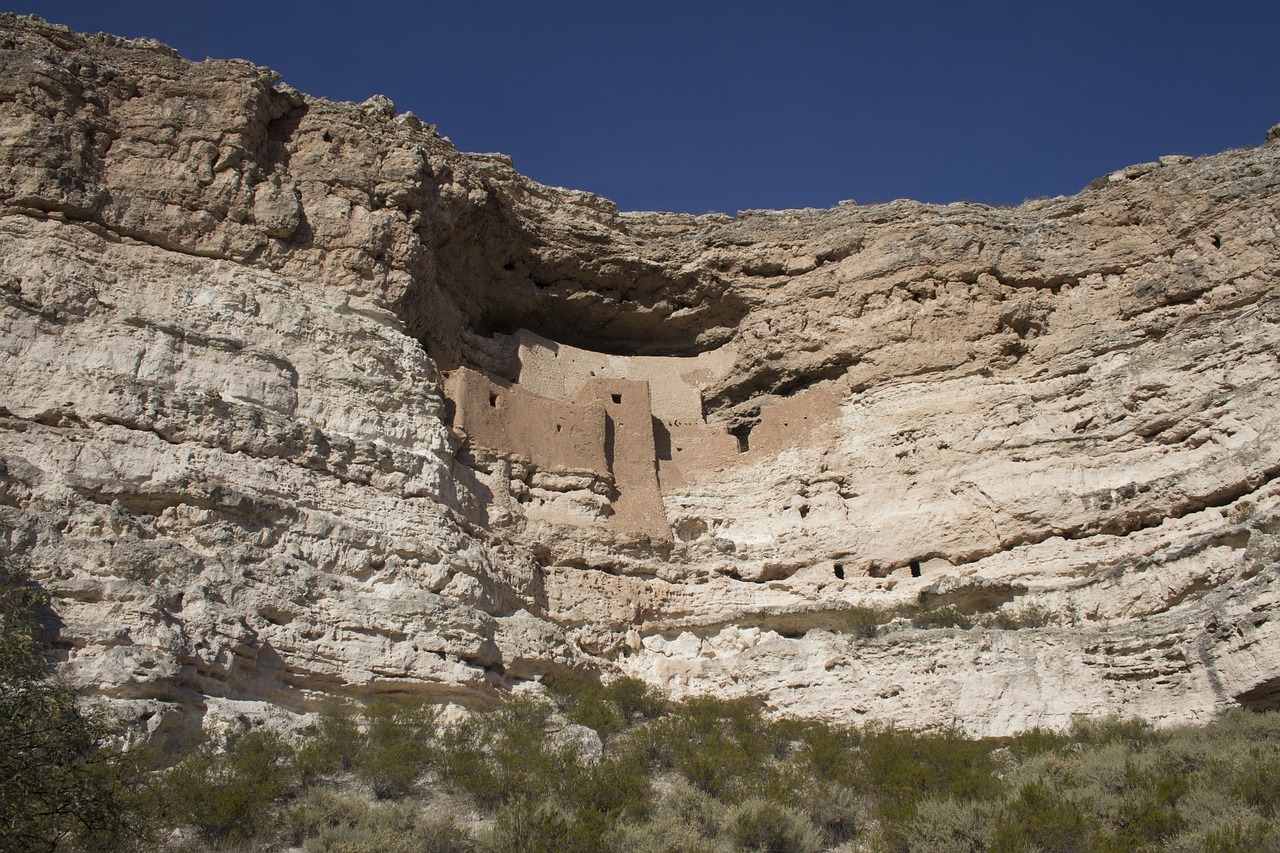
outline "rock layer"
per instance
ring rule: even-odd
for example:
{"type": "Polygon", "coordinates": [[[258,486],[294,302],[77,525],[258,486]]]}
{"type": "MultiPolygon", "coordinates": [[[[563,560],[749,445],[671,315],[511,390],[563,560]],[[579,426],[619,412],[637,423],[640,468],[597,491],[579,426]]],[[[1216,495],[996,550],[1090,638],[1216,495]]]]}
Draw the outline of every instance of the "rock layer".
{"type": "Polygon", "coordinates": [[[556,667],[634,673],[680,694],[758,695],[781,712],[960,726],[983,735],[1069,722],[1072,713],[1138,713],[1165,724],[1203,719],[1229,706],[1274,707],[1280,695],[1277,577],[1280,141],[1199,159],[1173,157],[1116,172],[1077,195],[1004,208],[911,203],[699,216],[619,212],[606,199],[528,181],[503,156],[466,154],[382,97],[355,106],[305,97],[246,61],[188,62],[157,43],[78,35],[31,18],[0,17],[0,341],[0,521],[6,558],[26,563],[54,596],[51,618],[68,679],[163,732],[201,718],[306,712],[324,694],[412,693],[437,700],[486,703],[556,667]],[[867,639],[852,628],[860,613],[910,607],[986,615],[980,628],[923,628],[901,616],[867,639]]]}

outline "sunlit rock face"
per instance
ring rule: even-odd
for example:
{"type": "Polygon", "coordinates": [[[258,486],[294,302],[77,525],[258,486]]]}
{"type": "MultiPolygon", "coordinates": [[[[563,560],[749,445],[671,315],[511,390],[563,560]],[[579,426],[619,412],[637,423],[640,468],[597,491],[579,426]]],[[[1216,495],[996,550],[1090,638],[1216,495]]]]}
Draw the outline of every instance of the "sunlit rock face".
{"type": "Polygon", "coordinates": [[[1280,635],[1275,627],[1279,495],[1280,141],[1200,159],[1173,157],[1113,173],[1078,195],[1004,208],[909,203],[705,216],[619,212],[607,200],[526,180],[500,155],[461,154],[432,128],[379,97],[357,106],[307,98],[246,61],[187,62],[160,44],[77,34],[31,19],[0,17],[0,529],[6,559],[26,565],[54,596],[48,617],[68,680],[163,734],[219,717],[255,719],[308,711],[325,695],[407,694],[479,705],[559,667],[632,673],[681,695],[758,696],[779,712],[920,726],[954,723],[980,735],[1067,724],[1073,714],[1140,714],[1165,724],[1201,720],[1235,704],[1264,709],[1280,702],[1280,635]],[[976,627],[929,627],[911,611],[961,613],[976,627]],[[871,613],[883,623],[873,638],[855,627],[871,613]]]}

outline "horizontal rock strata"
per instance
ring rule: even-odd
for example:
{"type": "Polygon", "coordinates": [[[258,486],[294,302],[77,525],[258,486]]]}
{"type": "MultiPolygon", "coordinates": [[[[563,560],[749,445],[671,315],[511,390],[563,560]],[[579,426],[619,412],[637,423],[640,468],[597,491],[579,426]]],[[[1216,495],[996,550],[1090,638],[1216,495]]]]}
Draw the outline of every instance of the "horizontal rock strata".
{"type": "Polygon", "coordinates": [[[481,704],[557,668],[633,673],[679,694],[759,696],[779,712],[918,725],[956,724],[981,735],[1068,724],[1073,714],[1137,713],[1163,723],[1203,720],[1229,706],[1275,707],[1280,700],[1280,636],[1275,625],[1280,461],[1280,141],[1203,158],[1172,157],[1113,173],[1077,195],[1004,208],[910,203],[698,216],[620,212],[606,199],[528,181],[501,155],[461,154],[432,127],[377,96],[358,106],[307,98],[247,61],[188,62],[158,43],[78,34],[31,18],[0,17],[0,526],[5,558],[26,565],[54,596],[49,618],[67,679],[165,734],[210,716],[253,718],[309,711],[323,695],[403,694],[481,704]],[[976,627],[933,627],[912,613],[965,615],[976,627]]]}

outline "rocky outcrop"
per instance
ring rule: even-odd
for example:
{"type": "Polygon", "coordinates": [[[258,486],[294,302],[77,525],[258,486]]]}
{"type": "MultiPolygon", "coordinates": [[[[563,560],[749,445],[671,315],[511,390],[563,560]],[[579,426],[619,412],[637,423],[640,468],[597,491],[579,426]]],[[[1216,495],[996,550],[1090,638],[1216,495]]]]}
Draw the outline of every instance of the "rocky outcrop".
{"type": "Polygon", "coordinates": [[[483,703],[556,667],[631,672],[675,691],[761,696],[780,711],[923,725],[955,722],[979,734],[1066,723],[1074,713],[1136,713],[1167,723],[1202,719],[1232,705],[1274,707],[1280,687],[1277,591],[1280,141],[1195,160],[1178,156],[1116,172],[1077,195],[1004,208],[911,203],[699,216],[620,212],[603,198],[529,182],[500,155],[461,154],[431,127],[379,97],[355,106],[308,98],[246,61],[187,62],[157,43],[78,35],[34,19],[0,17],[0,341],[0,525],[6,558],[26,562],[49,590],[67,678],[163,732],[209,715],[251,716],[307,711],[321,695],[409,692],[441,700],[483,703]],[[948,606],[979,619],[975,628],[925,627],[898,613],[948,606]],[[886,623],[873,638],[853,627],[871,611],[886,623]]]}

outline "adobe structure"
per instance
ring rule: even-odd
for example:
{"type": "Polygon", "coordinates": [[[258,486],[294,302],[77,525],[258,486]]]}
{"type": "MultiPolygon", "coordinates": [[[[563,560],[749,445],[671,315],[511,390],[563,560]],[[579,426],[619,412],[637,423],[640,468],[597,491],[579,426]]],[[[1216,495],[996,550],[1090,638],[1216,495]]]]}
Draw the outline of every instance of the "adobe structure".
{"type": "Polygon", "coordinates": [[[699,474],[753,462],[805,444],[811,433],[839,417],[839,396],[830,389],[810,389],[762,408],[756,421],[734,427],[707,421],[703,409],[703,389],[733,369],[735,352],[729,346],[687,357],[609,355],[562,344],[523,329],[510,336],[495,336],[488,349],[507,354],[497,359],[507,376],[474,367],[460,366],[445,379],[445,392],[453,407],[453,425],[475,457],[499,459],[506,474],[505,492],[494,503],[508,497],[523,505],[526,516],[601,525],[623,534],[639,534],[655,545],[672,540],[663,495],[698,478],[699,474]],[[542,499],[527,486],[535,478],[543,485],[556,481],[562,485],[585,485],[602,499],[583,512],[583,503],[542,499]]]}

